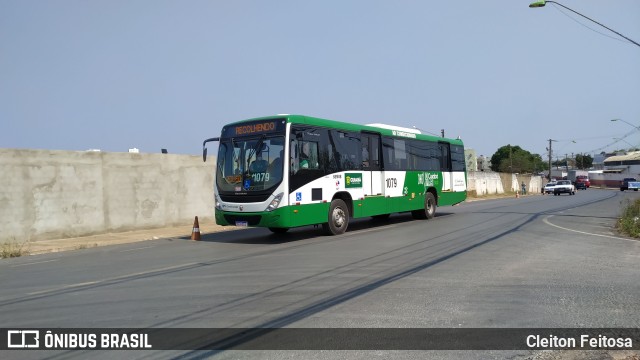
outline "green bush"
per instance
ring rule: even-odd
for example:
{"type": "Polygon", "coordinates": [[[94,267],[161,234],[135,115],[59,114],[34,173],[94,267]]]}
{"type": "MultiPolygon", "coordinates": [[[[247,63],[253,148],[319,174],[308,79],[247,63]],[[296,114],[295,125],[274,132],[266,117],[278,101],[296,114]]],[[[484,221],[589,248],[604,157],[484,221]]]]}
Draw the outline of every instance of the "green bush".
{"type": "Polygon", "coordinates": [[[618,229],[623,233],[630,236],[635,237],[640,237],[640,199],[633,202],[628,201],[625,203],[623,203],[622,215],[617,224],[618,229]]]}

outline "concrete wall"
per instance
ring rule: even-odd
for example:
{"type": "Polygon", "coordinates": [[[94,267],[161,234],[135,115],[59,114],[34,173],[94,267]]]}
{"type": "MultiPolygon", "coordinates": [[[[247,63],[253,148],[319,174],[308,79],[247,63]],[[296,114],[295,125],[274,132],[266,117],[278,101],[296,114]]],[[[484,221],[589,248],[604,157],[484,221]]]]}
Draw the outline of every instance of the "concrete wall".
{"type": "Polygon", "coordinates": [[[192,221],[195,215],[205,219],[213,217],[213,186],[215,158],[211,158],[204,164],[200,156],[168,154],[149,154],[0,149],[0,242],[49,239],[176,225],[192,221]]]}
{"type": "Polygon", "coordinates": [[[514,192],[521,191],[521,183],[525,183],[527,193],[541,193],[542,187],[542,176],[512,174],[489,172],[469,172],[467,177],[468,179],[468,190],[472,196],[474,193],[478,196],[497,194],[502,194],[506,191],[514,192]]]}
{"type": "Polygon", "coordinates": [[[477,196],[495,194],[501,194],[505,192],[503,184],[500,176],[498,173],[490,172],[470,172],[467,174],[468,184],[468,190],[471,195],[474,191],[477,196]]]}

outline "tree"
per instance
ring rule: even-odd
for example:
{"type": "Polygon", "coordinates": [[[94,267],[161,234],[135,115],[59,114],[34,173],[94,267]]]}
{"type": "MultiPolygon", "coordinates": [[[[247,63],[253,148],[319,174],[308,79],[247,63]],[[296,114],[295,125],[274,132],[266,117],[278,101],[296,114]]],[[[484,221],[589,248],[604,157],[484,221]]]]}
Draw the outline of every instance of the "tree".
{"type": "Polygon", "coordinates": [[[582,170],[591,168],[593,165],[593,159],[590,155],[586,155],[578,154],[575,157],[576,166],[577,168],[582,170]]]}
{"type": "Polygon", "coordinates": [[[548,170],[548,162],[542,159],[541,155],[537,154],[533,154],[534,173],[539,173],[537,172],[548,170]]]}
{"type": "Polygon", "coordinates": [[[537,154],[533,154],[517,146],[513,146],[509,144],[501,147],[495,152],[491,158],[491,169],[494,171],[512,173],[531,173],[543,170],[549,167],[542,160],[541,156],[537,154]]]}

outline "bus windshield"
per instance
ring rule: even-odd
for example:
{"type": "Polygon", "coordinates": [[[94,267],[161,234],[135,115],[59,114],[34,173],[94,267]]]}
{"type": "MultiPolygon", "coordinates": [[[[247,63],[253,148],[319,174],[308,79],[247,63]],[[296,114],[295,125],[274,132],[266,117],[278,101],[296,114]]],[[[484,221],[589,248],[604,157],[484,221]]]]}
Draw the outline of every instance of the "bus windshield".
{"type": "Polygon", "coordinates": [[[274,188],[282,181],[283,175],[284,147],[284,135],[262,135],[249,137],[227,138],[221,139],[218,151],[216,178],[218,189],[222,192],[244,193],[249,192],[260,192],[274,188]]]}

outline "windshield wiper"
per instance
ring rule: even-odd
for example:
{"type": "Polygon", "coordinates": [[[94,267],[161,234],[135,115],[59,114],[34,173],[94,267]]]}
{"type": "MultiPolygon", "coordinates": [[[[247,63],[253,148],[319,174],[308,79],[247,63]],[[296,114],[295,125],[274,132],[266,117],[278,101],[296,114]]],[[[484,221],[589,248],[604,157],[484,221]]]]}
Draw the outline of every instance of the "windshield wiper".
{"type": "Polygon", "coordinates": [[[247,168],[250,172],[250,163],[251,159],[259,150],[261,148],[264,141],[266,137],[267,136],[263,134],[256,144],[257,145],[253,148],[252,148],[250,153],[248,157],[247,158],[247,168]]]}

